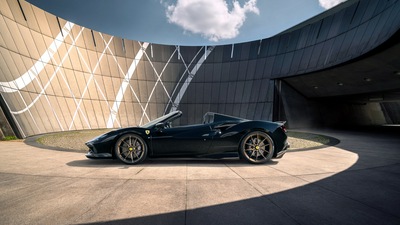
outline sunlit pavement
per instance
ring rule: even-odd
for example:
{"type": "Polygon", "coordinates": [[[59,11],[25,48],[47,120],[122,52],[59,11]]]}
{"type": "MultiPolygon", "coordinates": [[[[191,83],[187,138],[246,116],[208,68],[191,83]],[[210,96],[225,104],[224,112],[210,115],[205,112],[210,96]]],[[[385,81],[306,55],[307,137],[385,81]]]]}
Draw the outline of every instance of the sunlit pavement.
{"type": "Polygon", "coordinates": [[[400,139],[397,134],[353,131],[320,131],[314,130],[309,132],[324,134],[339,139],[340,143],[335,146],[309,150],[288,152],[283,158],[264,165],[251,165],[237,159],[215,160],[185,159],[165,159],[149,160],[142,164],[135,166],[124,165],[116,160],[87,160],[83,153],[58,151],[34,147],[23,142],[0,142],[0,224],[74,224],[91,223],[114,224],[302,224],[400,224],[400,139]]]}

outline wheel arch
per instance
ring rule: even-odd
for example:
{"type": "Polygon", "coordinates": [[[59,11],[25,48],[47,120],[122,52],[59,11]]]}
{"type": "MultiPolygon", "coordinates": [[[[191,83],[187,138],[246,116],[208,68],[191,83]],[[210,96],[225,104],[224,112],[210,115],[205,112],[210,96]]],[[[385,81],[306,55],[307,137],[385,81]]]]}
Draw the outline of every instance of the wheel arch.
{"type": "MultiPolygon", "coordinates": [[[[276,146],[276,141],[273,135],[273,131],[270,130],[266,128],[257,127],[255,128],[251,128],[244,130],[244,132],[240,139],[239,143],[238,144],[237,150],[240,157],[242,157],[241,154],[241,146],[243,141],[246,136],[252,132],[256,131],[260,131],[265,133],[272,139],[274,147],[275,150],[276,146]]],[[[276,150],[275,152],[274,150],[273,157],[275,157],[277,153],[276,150]]]]}
{"type": "Polygon", "coordinates": [[[137,135],[142,138],[145,143],[146,143],[148,151],[147,152],[147,156],[152,152],[150,142],[150,140],[148,140],[148,136],[146,136],[137,131],[133,130],[128,130],[123,132],[122,132],[116,135],[113,140],[113,144],[111,145],[111,149],[112,157],[115,158],[116,158],[115,151],[114,152],[115,146],[115,145],[118,139],[124,135],[129,134],[133,134],[137,135]]]}

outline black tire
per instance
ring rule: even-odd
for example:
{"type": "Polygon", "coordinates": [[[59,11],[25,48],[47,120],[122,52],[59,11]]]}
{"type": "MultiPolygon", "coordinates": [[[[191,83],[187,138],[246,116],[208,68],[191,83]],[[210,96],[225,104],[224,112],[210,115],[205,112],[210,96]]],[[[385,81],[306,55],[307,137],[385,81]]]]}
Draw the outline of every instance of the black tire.
{"type": "Polygon", "coordinates": [[[240,145],[240,153],[244,159],[251,163],[256,164],[261,164],[270,161],[274,153],[274,144],[272,139],[267,133],[260,131],[254,131],[247,134],[243,139],[240,145]]]}
{"type": "Polygon", "coordinates": [[[121,161],[126,164],[131,164],[129,165],[137,164],[141,162],[146,158],[147,154],[147,145],[144,141],[139,135],[133,134],[125,134],[118,139],[115,145],[115,154],[117,158],[121,161]]]}

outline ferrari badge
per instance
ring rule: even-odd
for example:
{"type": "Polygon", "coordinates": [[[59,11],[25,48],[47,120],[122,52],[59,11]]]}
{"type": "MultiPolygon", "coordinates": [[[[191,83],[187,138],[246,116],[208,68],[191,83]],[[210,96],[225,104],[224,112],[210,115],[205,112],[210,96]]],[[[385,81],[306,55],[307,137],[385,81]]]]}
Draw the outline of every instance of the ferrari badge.
{"type": "Polygon", "coordinates": [[[145,132],[148,136],[150,134],[150,130],[146,130],[145,132]]]}

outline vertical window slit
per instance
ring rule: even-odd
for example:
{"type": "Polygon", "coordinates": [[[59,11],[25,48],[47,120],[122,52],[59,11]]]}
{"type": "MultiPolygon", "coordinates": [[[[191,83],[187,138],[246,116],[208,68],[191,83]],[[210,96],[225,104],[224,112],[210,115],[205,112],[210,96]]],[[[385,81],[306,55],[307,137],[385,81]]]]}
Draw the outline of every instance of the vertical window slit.
{"type": "Polygon", "coordinates": [[[122,37],[122,48],[124,53],[126,53],[125,45],[124,40],[122,37]]]}
{"type": "Polygon", "coordinates": [[[351,19],[350,24],[352,24],[354,18],[357,12],[360,2],[358,2],[353,14],[351,19]]]}
{"type": "Polygon", "coordinates": [[[17,0],[18,4],[23,16],[25,21],[27,21],[27,19],[22,7],[21,2],[20,4],[20,0],[17,0]]]}
{"type": "Polygon", "coordinates": [[[231,51],[231,58],[233,58],[234,50],[234,44],[232,44],[231,51]]]}
{"type": "Polygon", "coordinates": [[[58,26],[60,30],[62,36],[63,36],[64,38],[63,31],[60,24],[59,17],[56,17],[58,26]]]}
{"type": "Polygon", "coordinates": [[[262,38],[259,42],[258,52],[257,55],[259,55],[261,50],[262,40],[262,38]]]}
{"type": "Polygon", "coordinates": [[[96,46],[97,48],[95,39],[94,35],[93,30],[91,30],[91,33],[93,41],[95,48],[96,46]]]}
{"type": "Polygon", "coordinates": [[[322,28],[323,21],[321,21],[319,27],[318,32],[316,38],[317,40],[320,34],[320,32],[322,28]]]}

